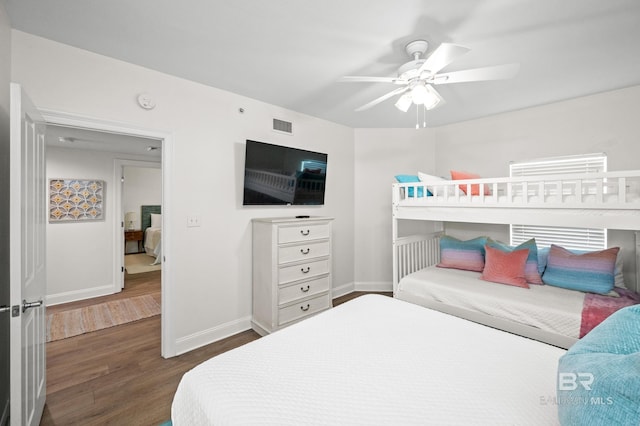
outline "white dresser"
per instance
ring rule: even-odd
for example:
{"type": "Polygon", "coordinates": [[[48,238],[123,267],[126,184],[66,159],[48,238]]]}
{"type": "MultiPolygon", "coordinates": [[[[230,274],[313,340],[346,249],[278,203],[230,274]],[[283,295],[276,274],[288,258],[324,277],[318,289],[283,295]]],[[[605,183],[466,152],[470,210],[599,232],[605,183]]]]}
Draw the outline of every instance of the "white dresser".
{"type": "Polygon", "coordinates": [[[258,218],[252,220],[253,240],[253,281],[252,327],[259,334],[264,335],[329,308],[333,305],[331,294],[332,287],[331,230],[332,218],[324,217],[312,217],[304,219],[290,218],[258,218]]]}

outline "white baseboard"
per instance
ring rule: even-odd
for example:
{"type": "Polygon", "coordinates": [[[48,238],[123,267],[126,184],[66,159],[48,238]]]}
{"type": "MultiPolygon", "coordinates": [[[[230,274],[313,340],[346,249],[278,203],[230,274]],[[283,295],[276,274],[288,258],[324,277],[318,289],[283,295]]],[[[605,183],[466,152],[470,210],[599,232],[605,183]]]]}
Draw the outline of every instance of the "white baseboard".
{"type": "Polygon", "coordinates": [[[357,291],[384,292],[389,292],[393,291],[393,286],[392,282],[351,282],[338,287],[334,287],[332,292],[332,296],[334,299],[351,293],[357,291]]]}
{"type": "Polygon", "coordinates": [[[215,342],[231,336],[245,331],[251,328],[251,317],[249,316],[237,320],[225,323],[215,327],[211,328],[183,337],[177,339],[175,343],[175,354],[180,355],[198,348],[215,342]]]}
{"type": "Polygon", "coordinates": [[[61,293],[46,295],[46,305],[49,306],[81,300],[113,294],[114,294],[114,284],[111,284],[103,286],[90,288],[61,293]]]}
{"type": "Polygon", "coordinates": [[[343,296],[349,294],[353,292],[355,288],[353,282],[351,282],[332,289],[332,298],[336,299],[335,298],[343,296]]]}
{"type": "Polygon", "coordinates": [[[383,292],[389,292],[393,291],[393,282],[357,282],[354,285],[354,291],[362,291],[383,292]]]}

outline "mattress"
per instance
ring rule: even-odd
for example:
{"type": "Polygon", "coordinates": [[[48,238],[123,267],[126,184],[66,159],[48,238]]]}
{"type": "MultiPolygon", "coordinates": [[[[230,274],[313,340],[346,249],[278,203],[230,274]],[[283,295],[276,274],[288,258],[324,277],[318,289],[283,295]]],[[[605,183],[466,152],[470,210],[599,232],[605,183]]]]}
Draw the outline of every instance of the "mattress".
{"type": "Polygon", "coordinates": [[[172,404],[172,421],[175,426],[198,425],[405,425],[446,424],[527,425],[558,424],[555,396],[557,363],[564,350],[385,296],[366,295],[206,361],[185,374],[180,382],[172,404]]]}
{"type": "Polygon", "coordinates": [[[441,268],[433,266],[415,272],[406,276],[399,282],[396,297],[402,299],[406,293],[424,300],[434,301],[530,326],[577,339],[580,333],[581,318],[585,295],[584,293],[546,285],[530,285],[529,289],[480,280],[480,272],[441,268]]]}

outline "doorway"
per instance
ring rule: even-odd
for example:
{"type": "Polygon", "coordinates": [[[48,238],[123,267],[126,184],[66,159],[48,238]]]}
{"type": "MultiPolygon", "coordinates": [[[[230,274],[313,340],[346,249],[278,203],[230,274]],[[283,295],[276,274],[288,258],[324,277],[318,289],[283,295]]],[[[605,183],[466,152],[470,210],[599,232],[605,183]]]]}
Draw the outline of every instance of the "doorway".
{"type": "MultiPolygon", "coordinates": [[[[170,205],[170,191],[166,183],[170,182],[171,168],[170,156],[165,154],[172,151],[172,136],[168,133],[154,130],[142,129],[121,123],[109,122],[77,115],[52,111],[44,111],[43,116],[49,127],[64,127],[80,131],[95,132],[100,132],[102,136],[115,139],[139,138],[147,141],[155,141],[158,145],[162,179],[162,189],[163,223],[168,224],[171,212],[170,205]]],[[[175,356],[175,347],[170,318],[171,314],[170,306],[171,296],[171,272],[169,259],[171,251],[169,243],[171,239],[171,226],[163,226],[161,246],[162,255],[161,292],[162,296],[161,309],[161,355],[166,358],[175,356]]],[[[124,241],[122,200],[115,196],[110,201],[105,203],[106,212],[119,220],[111,220],[113,244],[114,250],[110,257],[115,265],[123,266],[124,252],[124,241]]],[[[119,181],[121,175],[117,166],[112,166],[113,182],[119,181]]],[[[79,137],[71,143],[84,143],[89,144],[93,142],[89,137],[85,142],[79,137]]],[[[146,161],[143,155],[137,160],[126,161],[146,161]]],[[[121,282],[117,280],[118,290],[122,288],[121,282]]],[[[70,141],[59,141],[63,143],[70,141]]],[[[122,273],[120,269],[120,278],[122,273]]]]}

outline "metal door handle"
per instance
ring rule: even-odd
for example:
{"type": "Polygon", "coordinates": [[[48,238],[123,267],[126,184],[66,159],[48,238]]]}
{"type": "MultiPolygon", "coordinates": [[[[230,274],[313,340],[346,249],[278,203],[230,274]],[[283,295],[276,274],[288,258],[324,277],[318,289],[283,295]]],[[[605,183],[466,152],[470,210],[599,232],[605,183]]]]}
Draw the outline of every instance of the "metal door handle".
{"type": "Polygon", "coordinates": [[[33,302],[28,302],[25,300],[23,300],[22,307],[22,312],[24,313],[27,309],[32,308],[38,307],[42,305],[43,303],[43,301],[41,300],[33,302]]]}
{"type": "Polygon", "coordinates": [[[0,306],[0,313],[7,312],[11,311],[11,306],[2,305],[4,306],[0,306]]]}

